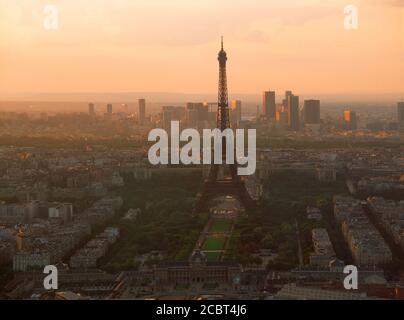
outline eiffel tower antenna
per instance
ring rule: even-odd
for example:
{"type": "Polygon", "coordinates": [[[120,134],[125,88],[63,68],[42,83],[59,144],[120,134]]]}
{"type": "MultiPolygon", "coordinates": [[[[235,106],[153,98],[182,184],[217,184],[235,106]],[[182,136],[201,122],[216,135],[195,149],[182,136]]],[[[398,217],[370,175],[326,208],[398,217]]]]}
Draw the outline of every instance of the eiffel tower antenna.
{"type": "Polygon", "coordinates": [[[224,50],[223,45],[223,38],[222,36],[221,45],[221,50],[218,55],[219,67],[219,75],[218,98],[218,104],[217,123],[217,127],[222,131],[230,127],[229,110],[228,95],[226,67],[227,58],[227,54],[224,50]]]}

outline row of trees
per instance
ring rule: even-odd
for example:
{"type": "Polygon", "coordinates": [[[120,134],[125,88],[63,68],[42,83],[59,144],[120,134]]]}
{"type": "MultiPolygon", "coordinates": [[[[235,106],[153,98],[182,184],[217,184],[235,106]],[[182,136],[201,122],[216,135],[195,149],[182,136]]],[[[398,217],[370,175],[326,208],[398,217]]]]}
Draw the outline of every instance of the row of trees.
{"type": "Polygon", "coordinates": [[[297,233],[295,221],[298,222],[299,233],[304,255],[306,262],[312,249],[311,230],[318,227],[324,227],[324,222],[308,220],[306,210],[308,205],[320,208],[324,213],[332,209],[332,198],[334,194],[345,193],[346,189],[342,177],[332,184],[324,184],[316,181],[314,175],[308,172],[294,171],[285,171],[272,174],[265,186],[267,197],[260,202],[257,209],[250,213],[248,217],[240,218],[236,226],[236,231],[239,235],[235,256],[239,261],[249,264],[261,264],[259,260],[251,255],[261,249],[270,249],[278,256],[268,264],[268,268],[280,270],[288,270],[298,264],[297,247],[297,233]]]}

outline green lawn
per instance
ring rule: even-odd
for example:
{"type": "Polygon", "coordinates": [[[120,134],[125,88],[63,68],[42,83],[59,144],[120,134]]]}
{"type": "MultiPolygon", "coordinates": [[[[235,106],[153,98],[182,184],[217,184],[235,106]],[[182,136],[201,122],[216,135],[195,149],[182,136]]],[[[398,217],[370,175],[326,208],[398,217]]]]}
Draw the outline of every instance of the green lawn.
{"type": "Polygon", "coordinates": [[[231,220],[223,219],[218,219],[213,222],[211,227],[210,228],[210,232],[226,232],[230,231],[232,226],[232,222],[231,220]]]}
{"type": "Polygon", "coordinates": [[[222,250],[224,247],[226,239],[226,237],[207,237],[203,245],[203,250],[222,250]]]}
{"type": "Polygon", "coordinates": [[[219,261],[221,254],[220,252],[204,252],[204,253],[206,256],[209,262],[210,261],[219,261]]]}

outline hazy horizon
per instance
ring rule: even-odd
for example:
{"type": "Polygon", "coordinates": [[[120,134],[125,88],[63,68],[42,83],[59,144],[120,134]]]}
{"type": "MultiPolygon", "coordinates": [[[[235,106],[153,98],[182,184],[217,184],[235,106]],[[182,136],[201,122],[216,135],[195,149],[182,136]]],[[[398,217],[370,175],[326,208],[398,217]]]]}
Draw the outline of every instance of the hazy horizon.
{"type": "Polygon", "coordinates": [[[133,92],[182,92],[189,94],[196,92],[216,92],[218,70],[217,53],[220,48],[220,36],[224,35],[228,61],[229,92],[255,94],[268,89],[283,92],[289,89],[301,95],[317,95],[340,92],[365,95],[392,92],[403,95],[404,82],[403,47],[402,37],[404,4],[403,0],[357,0],[347,3],[341,0],[280,1],[238,0],[229,2],[173,0],[169,2],[161,0],[114,1],[98,0],[79,3],[73,1],[61,0],[54,3],[58,9],[59,23],[57,30],[46,30],[43,26],[45,1],[39,0],[16,1],[0,0],[0,91],[16,94],[26,92],[133,92]],[[348,3],[358,7],[358,30],[344,29],[344,8],[348,3]]]}
{"type": "MultiPolygon", "coordinates": [[[[86,102],[112,102],[137,101],[137,99],[143,98],[157,102],[213,102],[217,100],[217,93],[205,93],[197,92],[193,93],[156,91],[145,91],[95,92],[37,92],[15,93],[8,93],[0,92],[0,101],[42,101],[46,102],[59,101],[86,102]]],[[[350,101],[357,102],[396,102],[404,100],[404,94],[396,92],[386,93],[365,94],[361,93],[352,94],[340,93],[324,93],[320,94],[312,93],[299,93],[290,88],[288,88],[283,91],[276,92],[276,99],[277,103],[281,103],[286,90],[292,90],[294,94],[299,96],[303,99],[326,99],[330,102],[350,101]]],[[[262,98],[262,93],[245,93],[229,92],[229,99],[237,99],[250,102],[255,101],[261,102],[262,98]]]]}

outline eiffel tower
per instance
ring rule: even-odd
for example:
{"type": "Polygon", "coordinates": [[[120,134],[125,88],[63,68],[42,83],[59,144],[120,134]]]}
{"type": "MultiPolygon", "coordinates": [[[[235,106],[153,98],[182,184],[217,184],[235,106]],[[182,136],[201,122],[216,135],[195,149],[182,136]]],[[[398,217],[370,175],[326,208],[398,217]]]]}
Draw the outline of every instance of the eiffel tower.
{"type": "MultiPolygon", "coordinates": [[[[194,210],[195,213],[202,212],[207,210],[211,201],[215,198],[222,196],[232,196],[239,200],[245,209],[249,209],[254,207],[254,202],[250,196],[243,181],[237,173],[237,167],[235,160],[233,164],[226,164],[226,144],[225,137],[223,137],[222,144],[222,164],[212,164],[210,170],[208,178],[204,182],[201,192],[198,194],[194,210]]],[[[227,56],[223,46],[223,38],[222,36],[221,46],[221,50],[218,55],[219,67],[218,105],[217,120],[217,126],[221,131],[230,128],[230,122],[228,96],[226,68],[227,56]]]]}

